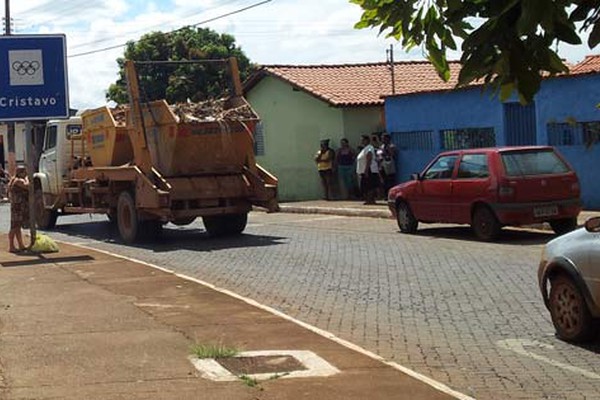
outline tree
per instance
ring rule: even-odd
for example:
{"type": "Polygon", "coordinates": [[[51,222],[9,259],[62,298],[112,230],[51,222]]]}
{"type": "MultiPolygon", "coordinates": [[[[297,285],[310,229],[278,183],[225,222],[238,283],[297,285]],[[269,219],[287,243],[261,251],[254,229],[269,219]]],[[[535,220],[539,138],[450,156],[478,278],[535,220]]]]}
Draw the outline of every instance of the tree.
{"type": "MultiPolygon", "coordinates": [[[[127,43],[123,58],[116,59],[119,66],[119,79],[109,87],[105,97],[120,104],[128,102],[127,86],[124,69],[125,60],[144,61],[173,61],[215,59],[225,59],[232,56],[237,57],[241,80],[248,77],[253,67],[241,49],[236,46],[234,37],[227,34],[219,34],[207,28],[196,29],[188,27],[169,33],[155,32],[144,35],[139,41],[127,43]]],[[[139,77],[142,101],[165,99],[170,103],[183,102],[187,100],[200,101],[207,98],[221,96],[228,87],[229,79],[227,66],[223,64],[205,63],[199,64],[139,65],[137,69],[139,77]]]]}
{"type": "Polygon", "coordinates": [[[355,28],[379,27],[379,31],[400,41],[406,50],[422,45],[428,58],[436,68],[441,78],[448,81],[450,75],[446,51],[457,49],[456,39],[462,39],[460,64],[462,65],[457,84],[462,87],[476,81],[482,82],[499,92],[501,99],[506,99],[516,90],[522,102],[530,102],[540,87],[542,77],[568,72],[568,68],[553,47],[559,43],[582,44],[580,33],[591,30],[588,42],[589,48],[594,48],[600,41],[600,0],[374,0],[349,0],[364,9],[360,22],[356,23],[355,28]]]}

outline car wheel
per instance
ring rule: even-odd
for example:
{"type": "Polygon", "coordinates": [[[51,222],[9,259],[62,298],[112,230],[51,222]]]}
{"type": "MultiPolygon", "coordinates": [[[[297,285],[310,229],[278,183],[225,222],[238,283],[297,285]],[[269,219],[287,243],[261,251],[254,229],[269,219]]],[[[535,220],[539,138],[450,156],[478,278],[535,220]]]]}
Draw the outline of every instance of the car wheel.
{"type": "Polygon", "coordinates": [[[416,233],[418,225],[418,220],[414,216],[409,206],[406,202],[402,201],[398,203],[396,210],[397,222],[399,228],[401,232],[406,233],[416,233]]]}
{"type": "Polygon", "coordinates": [[[549,299],[549,307],[552,320],[554,326],[558,337],[563,340],[570,342],[584,342],[593,338],[596,333],[596,325],[590,313],[584,298],[580,291],[571,279],[563,275],[559,275],[551,280],[551,287],[549,299]]]}
{"type": "Polygon", "coordinates": [[[491,241],[495,239],[499,236],[501,230],[501,226],[495,215],[488,207],[482,206],[478,206],[473,213],[471,226],[475,234],[480,240],[487,241],[491,241]]]}
{"type": "Polygon", "coordinates": [[[567,218],[563,219],[553,220],[549,222],[553,230],[556,234],[561,235],[572,231],[577,228],[578,222],[576,216],[571,218],[567,218]]]}

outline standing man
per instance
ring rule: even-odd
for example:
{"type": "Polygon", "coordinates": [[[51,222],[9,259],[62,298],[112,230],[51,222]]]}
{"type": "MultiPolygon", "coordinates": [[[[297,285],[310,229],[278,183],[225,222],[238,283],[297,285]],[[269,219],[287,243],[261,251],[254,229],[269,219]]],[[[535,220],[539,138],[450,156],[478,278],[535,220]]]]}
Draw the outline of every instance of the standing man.
{"type": "Polygon", "coordinates": [[[372,144],[368,135],[362,135],[362,140],[361,144],[363,147],[357,157],[356,164],[356,171],[359,178],[361,192],[365,201],[364,204],[375,204],[376,191],[379,183],[379,170],[376,158],[376,151],[372,144]]]}
{"type": "Polygon", "coordinates": [[[317,165],[317,169],[320,176],[322,186],[325,200],[332,200],[333,171],[335,159],[335,153],[329,146],[329,139],[323,139],[320,143],[320,149],[316,154],[314,159],[317,165]]]}
{"type": "Polygon", "coordinates": [[[385,132],[382,137],[381,154],[381,173],[384,183],[384,194],[387,200],[388,191],[396,184],[396,161],[397,153],[396,146],[391,141],[391,135],[385,132]]]}

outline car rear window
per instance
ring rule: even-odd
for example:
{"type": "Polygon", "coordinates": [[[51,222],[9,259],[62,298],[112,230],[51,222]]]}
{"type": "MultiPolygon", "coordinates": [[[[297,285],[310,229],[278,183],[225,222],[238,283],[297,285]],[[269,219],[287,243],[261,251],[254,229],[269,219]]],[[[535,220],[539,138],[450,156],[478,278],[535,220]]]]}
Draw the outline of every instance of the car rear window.
{"type": "Polygon", "coordinates": [[[506,152],[501,154],[502,159],[507,176],[522,176],[554,174],[562,174],[570,171],[569,167],[551,150],[534,150],[530,151],[506,152]]]}

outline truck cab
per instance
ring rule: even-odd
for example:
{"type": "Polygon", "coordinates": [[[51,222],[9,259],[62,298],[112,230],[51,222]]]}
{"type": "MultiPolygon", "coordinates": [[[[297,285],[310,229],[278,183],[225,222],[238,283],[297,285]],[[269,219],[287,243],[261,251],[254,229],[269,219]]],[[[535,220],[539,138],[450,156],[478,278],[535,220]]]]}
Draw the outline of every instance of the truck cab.
{"type": "Polygon", "coordinates": [[[81,144],[82,124],[80,117],[70,117],[72,118],[61,120],[51,120],[47,123],[42,146],[42,151],[39,162],[39,170],[34,176],[34,180],[43,194],[44,204],[47,206],[53,204],[57,196],[59,196],[63,186],[63,182],[67,177],[70,168],[75,160],[74,157],[80,157],[83,151],[81,144]]]}

